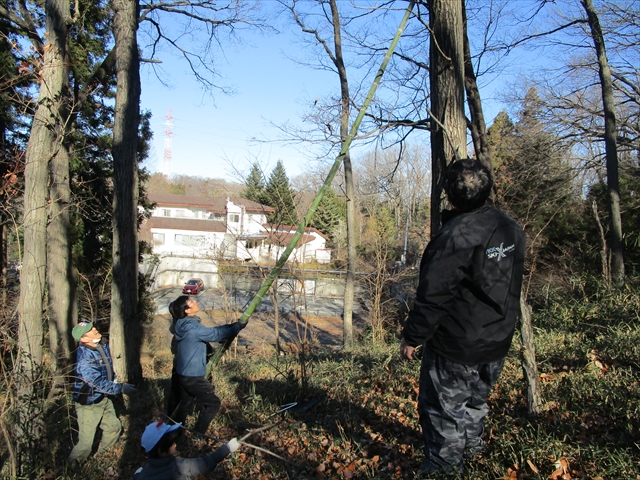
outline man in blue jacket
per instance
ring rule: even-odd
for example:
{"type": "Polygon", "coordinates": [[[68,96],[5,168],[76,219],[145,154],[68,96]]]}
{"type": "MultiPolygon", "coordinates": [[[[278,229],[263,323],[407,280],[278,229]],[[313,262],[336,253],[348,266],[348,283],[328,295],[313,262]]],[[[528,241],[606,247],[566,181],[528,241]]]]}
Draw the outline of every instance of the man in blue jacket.
{"type": "Polygon", "coordinates": [[[121,384],[116,382],[109,346],[102,341],[102,336],[91,322],[82,321],[72,329],[72,336],[79,344],[76,356],[75,376],[74,380],[73,399],[76,409],[78,425],[78,442],[73,449],[69,457],[69,463],[83,463],[91,453],[96,431],[99,425],[102,431],[102,439],[97,453],[103,452],[115,443],[119,437],[121,430],[121,424],[117,416],[112,402],[108,395],[115,395],[123,393],[129,395],[136,392],[136,388],[129,384],[121,384]]]}
{"type": "Polygon", "coordinates": [[[200,311],[197,301],[186,296],[181,296],[172,303],[172,314],[177,320],[174,329],[174,338],[177,343],[175,363],[175,369],[180,387],[180,402],[170,417],[177,423],[183,423],[190,413],[195,401],[199,413],[199,417],[194,430],[201,434],[205,434],[211,422],[219,411],[221,403],[215,392],[214,386],[205,378],[206,372],[206,364],[207,346],[209,342],[218,342],[236,336],[242,328],[246,327],[246,322],[238,322],[231,324],[214,327],[204,327],[196,313],[200,311]]]}
{"type": "Polygon", "coordinates": [[[487,398],[500,374],[511,343],[519,310],[520,293],[524,268],[525,234],[521,227],[505,213],[488,206],[486,202],[493,185],[490,173],[480,162],[466,159],[452,163],[446,174],[444,190],[454,210],[443,212],[443,225],[430,242],[423,255],[420,268],[420,278],[414,305],[405,324],[400,349],[404,358],[413,359],[415,347],[423,345],[418,406],[425,445],[426,459],[421,469],[425,472],[463,473],[463,460],[483,451],[483,420],[488,412],[487,398]]]}

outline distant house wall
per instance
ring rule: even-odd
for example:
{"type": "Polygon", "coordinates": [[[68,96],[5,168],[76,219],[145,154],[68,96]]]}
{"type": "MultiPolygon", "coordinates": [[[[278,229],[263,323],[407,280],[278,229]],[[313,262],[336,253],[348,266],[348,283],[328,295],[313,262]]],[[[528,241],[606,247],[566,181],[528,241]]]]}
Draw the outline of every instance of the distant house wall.
{"type": "Polygon", "coordinates": [[[156,254],[169,254],[195,256],[217,257],[220,252],[220,248],[223,243],[225,237],[225,233],[161,228],[151,228],[153,239],[153,252],[156,254]]]}
{"type": "MultiPolygon", "coordinates": [[[[286,248],[287,243],[298,227],[285,227],[277,228],[267,225],[267,214],[274,209],[245,199],[213,198],[166,194],[158,194],[148,196],[157,204],[146,226],[147,235],[151,236],[153,254],[162,257],[189,258],[193,268],[202,270],[198,258],[208,261],[216,259],[239,260],[256,263],[278,260],[286,248]]],[[[305,232],[297,246],[290,255],[289,261],[302,263],[315,260],[321,263],[330,263],[331,250],[326,248],[326,238],[314,228],[308,228],[305,232]]],[[[175,266],[170,262],[158,267],[159,284],[166,285],[170,282],[182,283],[183,266],[175,266]]],[[[193,276],[198,276],[194,270],[193,276]]]]}
{"type": "Polygon", "coordinates": [[[329,249],[319,249],[314,252],[315,254],[315,260],[320,264],[329,264],[331,261],[331,250],[329,249]]]}

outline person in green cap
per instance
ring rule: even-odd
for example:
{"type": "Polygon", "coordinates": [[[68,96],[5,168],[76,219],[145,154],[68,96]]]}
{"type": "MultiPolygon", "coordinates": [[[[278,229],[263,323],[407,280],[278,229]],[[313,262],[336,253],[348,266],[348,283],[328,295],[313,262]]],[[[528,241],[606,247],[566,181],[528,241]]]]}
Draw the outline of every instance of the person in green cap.
{"type": "Polygon", "coordinates": [[[76,410],[78,425],[78,442],[74,447],[69,457],[69,463],[82,463],[90,456],[97,428],[101,426],[102,438],[97,453],[104,451],[113,445],[119,437],[121,432],[121,424],[116,414],[112,401],[108,396],[122,394],[131,395],[137,391],[134,385],[117,383],[113,367],[109,346],[103,341],[102,336],[94,326],[93,322],[82,321],[72,329],[72,336],[78,343],[74,378],[73,399],[76,410]]]}

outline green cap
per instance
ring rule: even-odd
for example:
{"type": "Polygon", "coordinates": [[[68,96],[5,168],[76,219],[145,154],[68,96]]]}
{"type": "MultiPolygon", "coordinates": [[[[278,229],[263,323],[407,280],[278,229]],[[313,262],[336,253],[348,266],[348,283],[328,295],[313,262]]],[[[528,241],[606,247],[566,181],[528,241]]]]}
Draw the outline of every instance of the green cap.
{"type": "Polygon", "coordinates": [[[72,333],[73,338],[78,342],[83,335],[90,331],[93,327],[93,322],[81,321],[73,328],[72,333]]]}

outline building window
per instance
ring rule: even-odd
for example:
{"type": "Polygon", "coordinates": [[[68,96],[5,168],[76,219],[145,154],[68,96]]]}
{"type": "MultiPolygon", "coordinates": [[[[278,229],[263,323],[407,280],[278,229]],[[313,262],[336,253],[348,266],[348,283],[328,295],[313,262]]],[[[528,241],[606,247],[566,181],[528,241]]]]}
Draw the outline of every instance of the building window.
{"type": "Polygon", "coordinates": [[[186,217],[186,211],[184,210],[176,210],[176,217],[186,217]]]}
{"type": "Polygon", "coordinates": [[[165,235],[162,233],[153,233],[153,245],[155,246],[159,246],[164,245],[165,241],[165,235]]]}
{"type": "Polygon", "coordinates": [[[162,209],[161,214],[162,212],[162,216],[169,217],[171,216],[171,210],[169,209],[162,209]]]}
{"type": "Polygon", "coordinates": [[[240,221],[240,215],[238,214],[229,214],[229,222],[232,223],[239,223],[240,221]]]}

